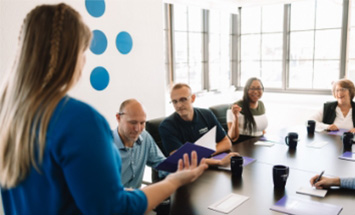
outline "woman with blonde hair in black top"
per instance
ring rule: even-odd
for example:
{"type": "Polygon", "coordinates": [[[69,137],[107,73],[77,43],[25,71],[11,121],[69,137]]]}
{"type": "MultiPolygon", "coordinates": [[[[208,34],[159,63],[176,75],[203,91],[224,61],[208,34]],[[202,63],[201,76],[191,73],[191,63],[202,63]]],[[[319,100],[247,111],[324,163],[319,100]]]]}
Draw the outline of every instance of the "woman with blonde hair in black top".
{"type": "Polygon", "coordinates": [[[355,134],[355,104],[353,100],[355,93],[355,88],[353,82],[347,79],[340,79],[333,84],[332,91],[333,95],[337,101],[330,102],[326,102],[321,110],[320,110],[313,116],[310,118],[316,121],[316,130],[326,130],[335,131],[340,129],[346,129],[355,134]]]}

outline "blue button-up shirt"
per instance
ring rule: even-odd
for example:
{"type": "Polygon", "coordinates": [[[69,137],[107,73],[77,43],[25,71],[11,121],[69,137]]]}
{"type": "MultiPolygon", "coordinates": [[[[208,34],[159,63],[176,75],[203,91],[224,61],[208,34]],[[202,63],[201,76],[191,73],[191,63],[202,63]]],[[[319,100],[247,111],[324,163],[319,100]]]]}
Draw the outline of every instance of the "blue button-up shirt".
{"type": "Polygon", "coordinates": [[[118,133],[118,127],[112,131],[114,137],[114,141],[119,150],[121,157],[122,162],[121,177],[124,187],[129,188],[139,188],[141,185],[144,173],[145,166],[147,165],[154,168],[164,160],[165,160],[165,157],[149,133],[145,130],[141,133],[138,139],[134,144],[132,148],[128,147],[125,147],[118,133]]]}

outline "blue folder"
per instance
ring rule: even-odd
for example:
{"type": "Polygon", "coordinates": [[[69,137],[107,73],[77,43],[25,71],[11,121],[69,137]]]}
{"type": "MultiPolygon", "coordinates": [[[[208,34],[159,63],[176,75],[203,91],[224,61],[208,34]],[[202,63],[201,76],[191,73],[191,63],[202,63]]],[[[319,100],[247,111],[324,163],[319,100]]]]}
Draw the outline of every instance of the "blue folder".
{"type": "Polygon", "coordinates": [[[159,170],[170,172],[175,172],[177,169],[177,167],[179,159],[182,159],[184,154],[188,154],[191,162],[191,153],[192,151],[196,151],[198,159],[198,163],[200,163],[201,159],[210,157],[215,151],[205,147],[191,143],[187,142],[182,146],[174,153],[168,157],[155,168],[159,170]]]}

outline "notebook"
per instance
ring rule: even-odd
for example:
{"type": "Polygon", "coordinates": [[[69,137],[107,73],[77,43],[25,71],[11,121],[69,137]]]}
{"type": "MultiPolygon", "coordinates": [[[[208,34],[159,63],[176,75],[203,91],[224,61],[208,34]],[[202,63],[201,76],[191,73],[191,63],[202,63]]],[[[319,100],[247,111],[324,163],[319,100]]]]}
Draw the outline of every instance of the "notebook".
{"type": "Polygon", "coordinates": [[[327,190],[323,189],[316,189],[312,187],[300,187],[296,192],[296,193],[301,194],[313,196],[320,197],[324,198],[327,193],[327,190]]]}
{"type": "Polygon", "coordinates": [[[292,196],[284,196],[269,209],[280,212],[289,214],[302,215],[312,215],[316,214],[329,215],[336,215],[340,213],[342,209],[342,207],[340,206],[327,203],[317,202],[319,201],[313,201],[308,199],[304,199],[292,196]]]}

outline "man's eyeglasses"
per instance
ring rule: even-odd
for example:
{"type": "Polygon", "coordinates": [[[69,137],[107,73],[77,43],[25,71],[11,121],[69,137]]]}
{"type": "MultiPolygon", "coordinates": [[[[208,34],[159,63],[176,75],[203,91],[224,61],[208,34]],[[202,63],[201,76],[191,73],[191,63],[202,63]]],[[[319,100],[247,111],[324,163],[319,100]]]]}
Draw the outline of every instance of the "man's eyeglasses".
{"type": "Polygon", "coordinates": [[[247,90],[252,91],[256,91],[260,92],[264,90],[263,88],[250,88],[247,90]]]}
{"type": "Polygon", "coordinates": [[[182,103],[186,103],[187,101],[191,96],[187,96],[189,97],[181,97],[180,99],[176,100],[171,100],[170,103],[172,103],[174,105],[178,104],[179,102],[182,103]]]}

